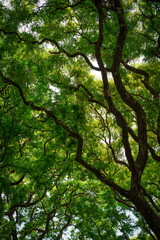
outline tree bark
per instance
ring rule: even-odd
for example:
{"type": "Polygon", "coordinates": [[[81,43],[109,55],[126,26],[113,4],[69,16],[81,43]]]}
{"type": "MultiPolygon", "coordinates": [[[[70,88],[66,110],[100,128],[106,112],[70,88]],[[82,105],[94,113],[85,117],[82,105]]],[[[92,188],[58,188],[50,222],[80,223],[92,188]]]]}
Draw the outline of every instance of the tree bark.
{"type": "Polygon", "coordinates": [[[160,216],[155,212],[154,212],[153,208],[152,208],[144,197],[143,193],[141,192],[131,191],[130,198],[131,200],[134,204],[136,206],[137,210],[143,217],[153,232],[156,236],[158,240],[160,240],[160,216]]]}

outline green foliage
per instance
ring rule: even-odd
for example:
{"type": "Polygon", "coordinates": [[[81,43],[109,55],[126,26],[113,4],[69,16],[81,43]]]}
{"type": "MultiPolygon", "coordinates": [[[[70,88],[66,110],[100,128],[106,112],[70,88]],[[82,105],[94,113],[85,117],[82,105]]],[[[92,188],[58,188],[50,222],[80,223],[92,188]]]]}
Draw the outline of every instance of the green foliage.
{"type": "Polygon", "coordinates": [[[158,235],[152,228],[146,215],[152,213],[158,220],[160,207],[159,194],[159,145],[160,141],[159,68],[160,47],[159,38],[159,13],[160,6],[158,1],[122,1],[120,7],[115,6],[119,1],[93,1],[89,0],[79,1],[67,1],[47,0],[43,2],[36,0],[32,1],[9,0],[8,4],[0,0],[0,127],[0,239],[53,239],[57,240],[64,239],[76,240],[81,239],[91,240],[155,239],[158,235]],[[91,73],[91,68],[101,73],[101,77],[97,77],[91,73]],[[143,210],[143,204],[147,204],[148,213],[143,210]],[[143,203],[138,203],[143,198],[143,203]],[[98,61],[98,67],[95,66],[98,61]]]}

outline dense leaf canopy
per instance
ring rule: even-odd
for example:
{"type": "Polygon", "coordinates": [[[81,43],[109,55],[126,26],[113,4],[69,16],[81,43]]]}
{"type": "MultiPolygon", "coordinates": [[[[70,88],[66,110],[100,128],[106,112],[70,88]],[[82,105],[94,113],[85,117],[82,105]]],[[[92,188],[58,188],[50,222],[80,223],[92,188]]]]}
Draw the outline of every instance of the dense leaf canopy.
{"type": "Polygon", "coordinates": [[[159,65],[160,51],[160,1],[138,0],[31,0],[0,0],[0,7],[0,223],[0,239],[17,240],[26,239],[56,239],[86,240],[160,239],[160,136],[160,103],[159,99],[160,85],[160,69],[159,65]]]}

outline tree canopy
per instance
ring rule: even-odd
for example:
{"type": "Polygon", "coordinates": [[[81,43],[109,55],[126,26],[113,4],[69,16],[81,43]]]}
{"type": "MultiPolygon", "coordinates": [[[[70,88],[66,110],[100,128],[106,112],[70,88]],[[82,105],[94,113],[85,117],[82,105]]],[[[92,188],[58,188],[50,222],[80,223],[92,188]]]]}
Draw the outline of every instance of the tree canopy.
{"type": "Polygon", "coordinates": [[[160,86],[160,69],[159,65],[160,51],[160,2],[152,0],[22,0],[0,0],[0,162],[0,239],[16,240],[27,239],[52,239],[59,240],[64,239],[79,240],[86,239],[90,240],[139,239],[160,239],[160,102],[159,98],[160,86]]]}

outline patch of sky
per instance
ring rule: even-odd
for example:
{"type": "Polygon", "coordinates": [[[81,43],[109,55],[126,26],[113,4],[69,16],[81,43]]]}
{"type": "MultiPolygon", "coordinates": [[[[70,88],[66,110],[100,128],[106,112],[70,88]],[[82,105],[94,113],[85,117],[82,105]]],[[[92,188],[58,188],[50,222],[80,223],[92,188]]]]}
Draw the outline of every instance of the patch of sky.
{"type": "Polygon", "coordinates": [[[70,240],[72,236],[71,237],[71,232],[74,231],[75,233],[80,231],[79,230],[74,228],[73,226],[69,226],[66,230],[66,232],[65,230],[62,236],[62,239],[65,240],[70,240]]]}
{"type": "MultiPolygon", "coordinates": [[[[101,79],[101,71],[97,71],[93,69],[91,71],[91,75],[95,76],[95,78],[100,79],[101,79]]],[[[93,63],[92,63],[94,67],[99,67],[97,61],[93,61],[93,63]]]]}
{"type": "MultiPolygon", "coordinates": [[[[20,33],[26,32],[27,33],[31,34],[35,37],[39,37],[39,35],[36,31],[32,31],[32,24],[33,24],[35,23],[25,24],[20,23],[18,30],[20,33]]],[[[36,24],[41,25],[42,25],[42,22],[40,22],[36,24]]]]}
{"type": "MultiPolygon", "coordinates": [[[[131,218],[132,222],[131,224],[134,228],[135,225],[135,232],[134,230],[132,235],[130,235],[131,239],[133,237],[137,237],[140,232],[140,228],[138,228],[136,227],[136,223],[138,220],[136,216],[135,218],[135,216],[131,211],[127,210],[126,212],[126,216],[130,218],[131,218]]],[[[119,230],[117,230],[117,236],[123,236],[123,233],[119,230]]]]}
{"type": "Polygon", "coordinates": [[[49,88],[52,92],[52,102],[56,102],[55,96],[60,93],[60,89],[50,84],[49,83],[49,88]]]}
{"type": "Polygon", "coordinates": [[[38,1],[36,6],[39,7],[44,6],[46,2],[46,0],[40,0],[38,1]]]}
{"type": "Polygon", "coordinates": [[[0,1],[3,5],[5,7],[9,9],[12,9],[12,7],[10,3],[10,0],[0,0],[0,1]]]}
{"type": "MultiPolygon", "coordinates": [[[[98,71],[93,69],[90,71],[91,75],[95,76],[96,79],[102,79],[101,71],[98,71]]],[[[97,62],[95,59],[92,63],[94,67],[99,67],[97,62]]],[[[111,73],[107,73],[108,78],[109,80],[113,79],[112,74],[111,73]]]]}

